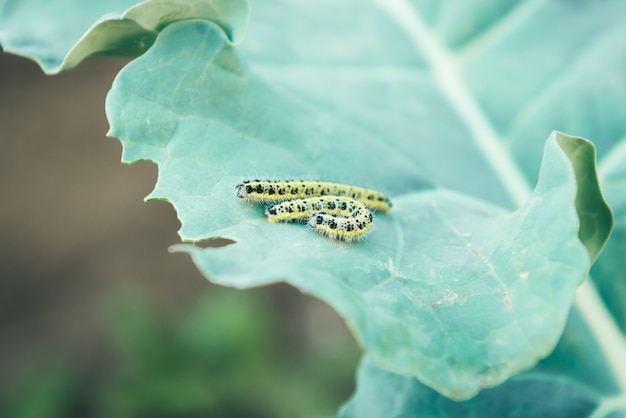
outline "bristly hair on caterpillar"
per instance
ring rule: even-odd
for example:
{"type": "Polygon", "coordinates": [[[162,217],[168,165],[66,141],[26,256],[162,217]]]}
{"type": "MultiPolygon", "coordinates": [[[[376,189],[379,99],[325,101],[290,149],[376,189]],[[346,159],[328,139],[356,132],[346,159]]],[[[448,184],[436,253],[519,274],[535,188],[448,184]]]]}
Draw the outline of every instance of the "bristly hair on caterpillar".
{"type": "Polygon", "coordinates": [[[345,217],[335,216],[327,213],[321,212],[313,214],[308,222],[309,226],[319,233],[326,236],[331,239],[336,239],[348,242],[356,241],[362,238],[364,234],[370,230],[373,224],[373,217],[372,212],[368,211],[353,217],[345,217]]]}
{"type": "Polygon", "coordinates": [[[287,200],[299,199],[318,196],[342,196],[349,197],[361,202],[371,209],[385,213],[388,213],[391,207],[391,203],[388,197],[384,194],[377,191],[356,186],[327,182],[304,180],[283,181],[271,180],[247,180],[236,186],[235,190],[237,197],[247,200],[261,202],[279,202],[287,200]]]}
{"type": "Polygon", "coordinates": [[[391,203],[388,197],[381,192],[356,186],[335,183],[304,180],[286,181],[264,180],[246,180],[235,187],[236,196],[245,200],[261,203],[270,203],[265,213],[269,222],[290,222],[307,220],[308,225],[317,232],[329,238],[350,242],[358,240],[373,227],[373,215],[370,209],[388,213],[391,207],[391,203]]]}

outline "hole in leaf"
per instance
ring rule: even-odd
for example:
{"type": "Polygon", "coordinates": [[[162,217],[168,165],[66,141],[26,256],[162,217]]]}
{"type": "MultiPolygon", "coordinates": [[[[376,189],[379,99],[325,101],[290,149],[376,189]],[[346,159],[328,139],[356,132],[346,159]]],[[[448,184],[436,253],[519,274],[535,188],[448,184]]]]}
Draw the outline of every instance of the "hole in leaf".
{"type": "Polygon", "coordinates": [[[209,248],[218,248],[223,247],[237,243],[237,241],[231,239],[223,238],[211,238],[192,243],[197,246],[204,249],[209,248]]]}

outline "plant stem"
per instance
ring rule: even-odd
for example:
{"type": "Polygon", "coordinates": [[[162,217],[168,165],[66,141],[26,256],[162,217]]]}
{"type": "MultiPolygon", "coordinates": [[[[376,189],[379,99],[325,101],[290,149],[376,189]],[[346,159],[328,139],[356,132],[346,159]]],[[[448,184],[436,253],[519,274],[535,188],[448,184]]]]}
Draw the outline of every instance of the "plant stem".
{"type": "Polygon", "coordinates": [[[591,332],[594,336],[613,371],[622,393],[626,393],[626,340],[620,331],[614,319],[606,307],[592,282],[590,276],[580,287],[577,292],[575,302],[577,307],[581,313],[591,332]]]}

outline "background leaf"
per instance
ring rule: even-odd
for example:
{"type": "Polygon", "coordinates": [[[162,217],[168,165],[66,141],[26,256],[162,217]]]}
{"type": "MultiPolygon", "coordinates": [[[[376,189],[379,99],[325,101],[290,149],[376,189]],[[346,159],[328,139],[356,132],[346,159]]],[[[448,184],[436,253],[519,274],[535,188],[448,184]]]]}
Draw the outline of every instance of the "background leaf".
{"type": "Polygon", "coordinates": [[[245,33],[238,28],[244,28],[248,17],[248,0],[147,0],[136,5],[137,1],[125,0],[103,1],[93,0],[65,0],[61,1],[33,0],[29,1],[7,0],[0,7],[0,45],[5,51],[29,57],[37,62],[45,72],[51,74],[72,68],[90,55],[98,53],[137,57],[152,45],[159,30],[171,22],[192,17],[212,20],[222,27],[232,41],[239,41],[245,33]]]}
{"type": "Polygon", "coordinates": [[[515,376],[497,388],[487,389],[471,400],[464,402],[454,402],[442,396],[413,378],[394,374],[381,368],[371,358],[365,357],[359,371],[356,394],[340,413],[341,417],[380,417],[397,416],[401,417],[488,416],[526,417],[540,416],[561,417],[589,417],[597,410],[597,416],[609,416],[612,411],[617,414],[626,412],[626,408],[614,403],[621,390],[613,379],[610,366],[599,360],[593,353],[599,349],[577,312],[573,311],[565,335],[552,355],[541,363],[532,371],[515,376]]]}

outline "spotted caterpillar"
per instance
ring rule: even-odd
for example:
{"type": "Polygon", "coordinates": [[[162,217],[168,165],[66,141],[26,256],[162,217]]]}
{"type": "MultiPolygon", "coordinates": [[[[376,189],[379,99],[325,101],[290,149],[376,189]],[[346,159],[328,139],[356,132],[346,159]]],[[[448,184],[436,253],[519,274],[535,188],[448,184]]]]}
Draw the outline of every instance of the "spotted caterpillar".
{"type": "Polygon", "coordinates": [[[236,185],[235,192],[238,197],[247,200],[259,202],[268,202],[272,204],[265,212],[269,222],[288,222],[308,220],[308,225],[318,232],[332,239],[337,239],[349,242],[359,239],[372,228],[373,216],[371,210],[379,210],[385,213],[389,212],[391,204],[386,195],[376,191],[354,186],[326,182],[306,181],[278,181],[252,180],[236,185]]]}
{"type": "Polygon", "coordinates": [[[391,204],[387,196],[380,192],[360,187],[335,183],[312,181],[283,181],[261,180],[246,181],[236,186],[236,195],[241,198],[254,201],[265,202],[273,202],[318,196],[344,196],[349,197],[361,202],[371,209],[385,213],[389,212],[391,204]]]}

